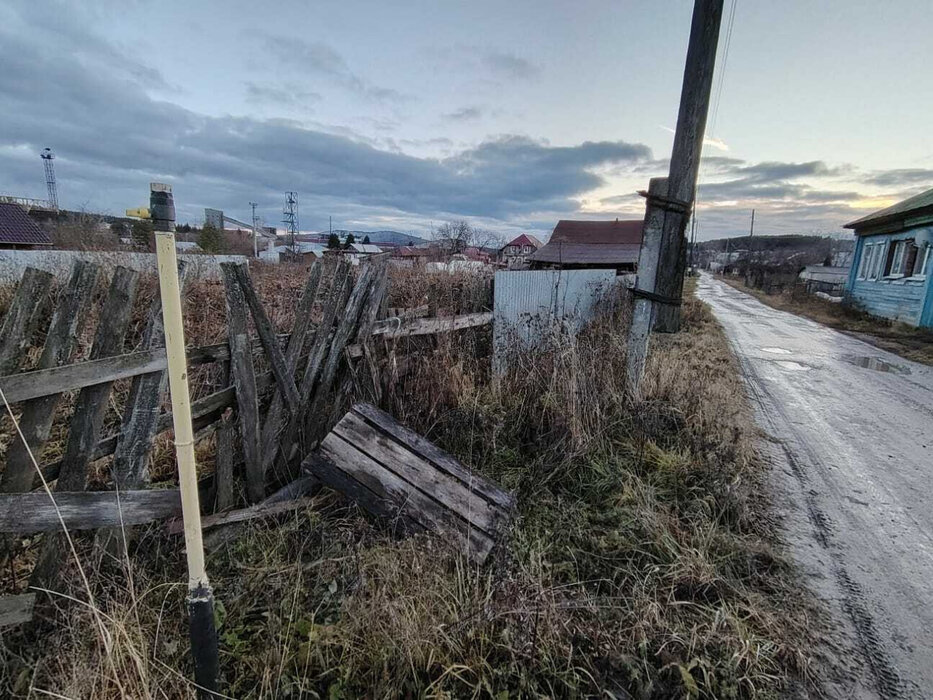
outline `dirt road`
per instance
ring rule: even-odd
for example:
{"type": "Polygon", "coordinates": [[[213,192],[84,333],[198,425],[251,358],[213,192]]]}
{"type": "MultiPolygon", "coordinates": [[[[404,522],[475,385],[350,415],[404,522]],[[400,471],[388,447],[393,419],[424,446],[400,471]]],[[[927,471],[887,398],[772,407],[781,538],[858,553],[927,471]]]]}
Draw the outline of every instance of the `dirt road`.
{"type": "Polygon", "coordinates": [[[913,363],[801,317],[767,307],[750,296],[704,275],[699,281],[698,295],[712,307],[742,364],[759,425],[769,435],[765,449],[772,459],[776,506],[784,524],[791,554],[799,563],[811,588],[827,601],[841,629],[828,636],[827,648],[848,670],[827,682],[827,692],[834,697],[933,698],[933,368],[913,363]]]}

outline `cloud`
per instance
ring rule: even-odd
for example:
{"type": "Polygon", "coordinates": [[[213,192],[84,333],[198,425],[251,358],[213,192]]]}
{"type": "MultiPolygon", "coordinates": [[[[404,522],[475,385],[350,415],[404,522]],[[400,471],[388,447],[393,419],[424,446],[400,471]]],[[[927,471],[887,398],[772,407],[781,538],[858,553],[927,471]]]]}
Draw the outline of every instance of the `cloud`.
{"type": "Polygon", "coordinates": [[[448,121],[460,122],[473,121],[480,119],[483,115],[483,111],[482,108],[475,106],[466,106],[453,111],[453,112],[442,115],[442,118],[448,121]]]}
{"type": "Polygon", "coordinates": [[[928,187],[933,187],[933,170],[929,169],[915,168],[909,169],[896,169],[884,171],[876,171],[863,178],[862,181],[868,184],[886,187],[901,187],[911,185],[925,185],[928,187]]]}
{"type": "Polygon", "coordinates": [[[488,50],[481,54],[480,61],[483,67],[503,77],[515,80],[526,80],[536,78],[540,72],[540,68],[536,65],[525,59],[507,51],[488,50]]]}
{"type": "Polygon", "coordinates": [[[307,108],[323,99],[320,94],[303,88],[293,83],[271,84],[260,84],[255,82],[247,81],[245,85],[246,101],[256,105],[267,105],[271,108],[279,107],[292,108],[307,108]]]}
{"type": "Polygon", "coordinates": [[[327,78],[336,84],[358,95],[378,101],[405,101],[407,97],[395,89],[376,85],[352,71],[343,56],[329,44],[321,41],[308,41],[300,38],[268,34],[263,34],[262,39],[266,52],[276,58],[282,65],[298,70],[303,74],[314,73],[327,78]]]}
{"type": "MultiPolygon", "coordinates": [[[[442,157],[418,157],[382,149],[349,134],[309,127],[293,120],[204,115],[149,95],[139,80],[122,69],[107,70],[99,61],[91,71],[80,62],[59,60],[47,47],[0,27],[0,139],[0,191],[23,192],[28,181],[31,194],[42,188],[41,167],[37,154],[46,144],[55,147],[62,200],[68,206],[87,203],[89,208],[117,212],[145,198],[150,180],[161,179],[174,183],[180,217],[197,221],[205,205],[242,212],[249,200],[260,202],[267,220],[278,221],[283,191],[299,191],[305,226],[323,226],[329,213],[355,219],[384,217],[433,218],[470,216],[502,221],[571,214],[579,208],[577,197],[606,183],[596,170],[615,164],[638,162],[652,157],[647,146],[619,141],[587,142],[559,147],[518,135],[502,135],[442,157]],[[39,75],[45,89],[34,90],[39,75]]],[[[322,50],[317,63],[338,73],[343,70],[338,59],[322,50]]],[[[102,41],[90,35],[81,39],[87,51],[107,53],[102,41]]],[[[253,96],[275,99],[280,85],[259,85],[253,96]]]]}
{"type": "MultiPolygon", "coordinates": [[[[722,151],[729,151],[730,147],[721,139],[708,136],[704,136],[703,145],[715,148],[722,151]]],[[[675,129],[663,125],[659,125],[659,128],[672,134],[676,134],[675,129]]]]}

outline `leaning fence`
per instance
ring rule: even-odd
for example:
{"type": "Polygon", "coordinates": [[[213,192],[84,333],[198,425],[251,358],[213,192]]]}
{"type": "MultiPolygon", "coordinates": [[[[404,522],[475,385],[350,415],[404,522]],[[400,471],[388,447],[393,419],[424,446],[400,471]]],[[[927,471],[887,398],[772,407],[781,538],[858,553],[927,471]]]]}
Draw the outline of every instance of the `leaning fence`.
{"type": "MultiPolygon", "coordinates": [[[[160,302],[157,295],[147,310],[142,334],[133,352],[123,352],[141,277],[137,271],[116,266],[100,304],[94,309],[102,275],[98,265],[79,260],[52,304],[53,274],[33,268],[25,270],[0,327],[0,388],[6,413],[16,418],[0,481],[0,533],[20,535],[61,530],[101,530],[97,535],[115,547],[111,529],[171,518],[181,512],[178,488],[150,488],[149,465],[156,438],[172,429],[172,414],[164,405],[166,360],[160,302]],[[114,387],[117,382],[130,383],[117,428],[104,435],[105,414],[114,410],[114,387]],[[98,317],[86,361],[74,362],[82,338],[91,336],[87,323],[98,317]],[[54,431],[64,446],[52,461],[40,458],[54,431]],[[106,457],[109,474],[91,479],[106,457]],[[36,367],[20,372],[30,356],[36,367]],[[55,499],[44,492],[43,484],[49,484],[55,499]]],[[[353,385],[378,395],[380,381],[375,342],[458,330],[491,323],[493,314],[485,312],[426,318],[427,308],[387,310],[388,265],[381,259],[356,270],[345,264],[315,264],[308,272],[289,334],[277,333],[244,264],[222,264],[227,333],[226,342],[187,349],[189,371],[213,365],[226,384],[191,404],[196,443],[216,434],[215,469],[199,481],[206,521],[233,522],[265,509],[281,509],[281,501],[302,496],[296,467],[306,450],[336,422],[353,385]],[[236,486],[241,480],[249,510],[236,512],[236,486]],[[268,494],[285,483],[285,489],[268,494]]],[[[61,561],[59,536],[50,533],[43,541],[29,584],[44,587],[55,578],[61,561]]],[[[0,623],[15,623],[23,614],[15,599],[0,599],[0,623]]],[[[21,596],[22,606],[31,603],[29,596],[21,596]]]]}

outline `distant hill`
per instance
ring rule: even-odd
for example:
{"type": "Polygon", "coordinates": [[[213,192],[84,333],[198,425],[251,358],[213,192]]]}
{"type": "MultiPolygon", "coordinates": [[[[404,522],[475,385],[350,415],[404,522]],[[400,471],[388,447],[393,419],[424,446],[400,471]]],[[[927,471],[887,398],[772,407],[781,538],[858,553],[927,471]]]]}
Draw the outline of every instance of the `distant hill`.
{"type": "MultiPolygon", "coordinates": [[[[370,242],[377,245],[381,243],[397,245],[421,245],[430,242],[425,239],[413,235],[391,230],[368,231],[336,229],[332,232],[343,238],[352,233],[356,242],[361,242],[365,236],[369,236],[370,242]]],[[[316,234],[324,240],[328,238],[329,232],[325,231],[316,234]]]]}
{"type": "Polygon", "coordinates": [[[820,264],[826,261],[843,266],[847,265],[854,247],[854,240],[825,236],[805,235],[769,236],[737,237],[698,242],[696,254],[700,265],[712,261],[726,263],[751,258],[754,262],[767,265],[800,265],[820,264]]]}

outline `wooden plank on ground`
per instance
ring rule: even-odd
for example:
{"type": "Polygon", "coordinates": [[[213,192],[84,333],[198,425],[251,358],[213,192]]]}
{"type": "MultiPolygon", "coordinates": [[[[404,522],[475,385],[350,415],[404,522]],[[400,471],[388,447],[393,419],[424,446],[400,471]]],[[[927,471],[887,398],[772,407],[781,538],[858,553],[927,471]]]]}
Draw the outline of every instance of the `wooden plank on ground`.
{"type": "Polygon", "coordinates": [[[420,435],[400,424],[388,414],[370,404],[358,403],[353,406],[352,411],[362,417],[374,427],[385,433],[401,444],[430,462],[436,467],[459,481],[491,503],[505,510],[510,510],[515,507],[514,495],[501,489],[487,478],[467,468],[457,460],[420,435]]]}
{"type": "Polygon", "coordinates": [[[54,276],[46,272],[29,266],[24,272],[15,294],[0,327],[0,375],[10,374],[19,368],[25,350],[31,343],[33,336],[49,303],[49,292],[54,276]]]}
{"type": "MultiPolygon", "coordinates": [[[[69,361],[88,316],[86,308],[95,288],[99,270],[98,266],[76,259],[68,285],[63,289],[50,323],[49,329],[39,362],[39,368],[46,369],[58,366],[69,361]]],[[[8,448],[6,466],[0,479],[0,491],[8,493],[27,491],[31,486],[35,473],[31,452],[38,460],[38,453],[49,437],[53,417],[60,397],[55,394],[34,399],[23,405],[19,423],[26,444],[17,437],[8,448]]]]}
{"type": "Polygon", "coordinates": [[[0,597],[0,629],[19,625],[28,622],[32,619],[34,606],[37,593],[31,592],[25,594],[4,596],[0,597]]]}
{"type": "Polygon", "coordinates": [[[515,500],[486,478],[471,473],[448,454],[401,426],[389,416],[366,404],[358,404],[343,417],[304,463],[304,468],[319,478],[328,486],[343,493],[371,513],[384,517],[400,517],[419,528],[440,533],[463,546],[470,557],[480,562],[484,560],[509,521],[515,500]]]}
{"type": "MultiPolygon", "coordinates": [[[[305,507],[311,503],[312,499],[305,497],[312,491],[321,484],[315,477],[305,475],[299,478],[262,502],[251,507],[224,512],[202,517],[201,522],[202,529],[208,529],[220,526],[243,522],[257,518],[274,515],[305,507]]],[[[166,523],[166,531],[170,534],[182,534],[184,525],[180,517],[166,523]]]]}
{"type": "Polygon", "coordinates": [[[69,530],[82,530],[117,527],[124,525],[136,525],[172,517],[181,513],[180,495],[178,489],[162,490],[149,489],[123,492],[110,491],[102,492],[54,492],[54,505],[46,492],[38,492],[0,495],[0,532],[23,534],[42,532],[56,532],[61,530],[60,514],[69,530]]]}
{"type": "Polygon", "coordinates": [[[261,501],[265,493],[265,481],[261,463],[258,400],[255,375],[248,333],[245,301],[242,289],[232,268],[222,265],[227,313],[228,341],[230,347],[231,367],[235,387],[241,438],[245,462],[247,497],[252,502],[261,501]]]}

